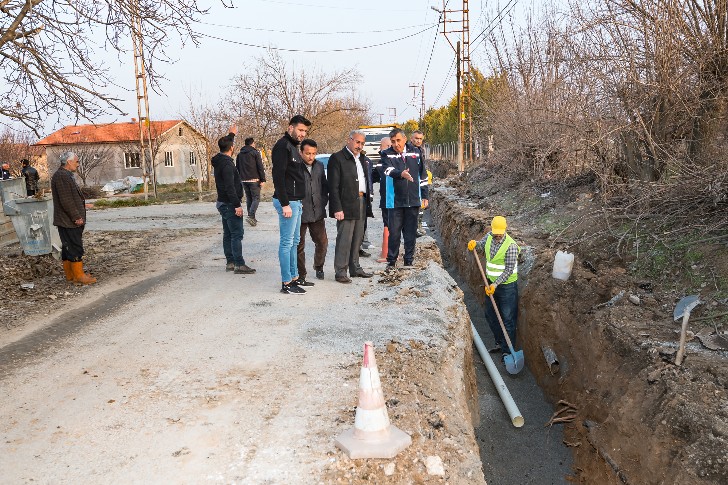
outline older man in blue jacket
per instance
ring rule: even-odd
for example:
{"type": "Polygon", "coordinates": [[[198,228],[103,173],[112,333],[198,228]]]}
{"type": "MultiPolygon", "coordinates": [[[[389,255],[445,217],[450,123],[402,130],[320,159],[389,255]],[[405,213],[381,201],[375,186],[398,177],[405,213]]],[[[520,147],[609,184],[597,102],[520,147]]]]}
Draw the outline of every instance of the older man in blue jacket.
{"type": "Polygon", "coordinates": [[[389,235],[387,261],[387,270],[393,269],[399,254],[400,239],[404,237],[404,263],[405,267],[411,267],[414,262],[418,215],[420,207],[426,208],[428,204],[428,190],[426,169],[419,151],[408,151],[406,144],[407,138],[402,129],[396,128],[390,132],[391,147],[381,152],[381,156],[383,171],[386,176],[386,207],[388,211],[388,221],[389,235]]]}

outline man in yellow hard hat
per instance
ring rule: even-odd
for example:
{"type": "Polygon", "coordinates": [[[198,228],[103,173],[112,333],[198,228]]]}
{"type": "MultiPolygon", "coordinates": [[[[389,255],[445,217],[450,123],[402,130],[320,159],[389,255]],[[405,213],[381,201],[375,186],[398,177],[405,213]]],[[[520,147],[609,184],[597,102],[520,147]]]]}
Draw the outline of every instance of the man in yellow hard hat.
{"type": "MultiPolygon", "coordinates": [[[[511,341],[515,346],[518,309],[518,257],[520,249],[516,242],[506,233],[507,223],[504,216],[495,216],[491,223],[491,230],[479,241],[471,240],[468,244],[468,250],[483,251],[486,259],[486,277],[489,283],[485,288],[486,295],[493,295],[511,341]]],[[[508,353],[507,344],[492,304],[486,300],[485,307],[485,315],[495,339],[496,347],[489,351],[508,353]]]]}

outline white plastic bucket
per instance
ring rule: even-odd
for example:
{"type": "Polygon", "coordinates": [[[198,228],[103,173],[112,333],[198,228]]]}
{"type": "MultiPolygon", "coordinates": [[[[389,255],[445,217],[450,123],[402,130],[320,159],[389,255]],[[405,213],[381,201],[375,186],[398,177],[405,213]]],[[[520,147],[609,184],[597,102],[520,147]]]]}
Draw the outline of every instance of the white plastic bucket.
{"type": "Polygon", "coordinates": [[[574,257],[572,253],[557,251],[554,261],[552,274],[553,278],[565,281],[569,279],[573,267],[574,257]]]}

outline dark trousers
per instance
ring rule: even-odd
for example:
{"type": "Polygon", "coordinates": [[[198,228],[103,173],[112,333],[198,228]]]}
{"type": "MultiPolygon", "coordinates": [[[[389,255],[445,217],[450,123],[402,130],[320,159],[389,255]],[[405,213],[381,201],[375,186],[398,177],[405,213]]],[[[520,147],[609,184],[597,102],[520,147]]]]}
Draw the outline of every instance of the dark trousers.
{"type": "Polygon", "coordinates": [[[26,191],[26,195],[29,196],[34,196],[36,194],[36,190],[32,189],[27,189],[26,191]]]}
{"type": "Polygon", "coordinates": [[[359,248],[363,239],[365,221],[366,217],[366,205],[364,197],[360,197],[359,200],[361,217],[358,219],[348,219],[337,221],[337,232],[334,263],[335,271],[335,276],[346,276],[348,266],[349,274],[353,275],[360,271],[361,267],[359,263],[359,248]]]}
{"type": "Polygon", "coordinates": [[[245,194],[246,201],[246,205],[248,216],[255,219],[255,214],[259,205],[260,197],[261,190],[259,182],[243,182],[243,186],[245,194]]]}
{"type": "Polygon", "coordinates": [[[401,238],[404,237],[404,250],[405,248],[404,260],[405,264],[411,264],[414,260],[416,239],[417,235],[417,222],[419,207],[414,205],[414,207],[396,208],[387,209],[389,235],[387,261],[389,265],[394,265],[398,257],[401,238]]]}
{"type": "MultiPolygon", "coordinates": [[[[495,300],[512,344],[516,346],[518,307],[518,281],[512,283],[498,285],[493,296],[495,300]]],[[[485,315],[496,342],[504,352],[509,352],[508,347],[490,298],[486,296],[484,305],[485,311],[485,315]]]]}
{"type": "Polygon", "coordinates": [[[382,219],[384,227],[388,227],[388,208],[387,210],[386,208],[381,210],[382,214],[382,219]]]}
{"type": "Polygon", "coordinates": [[[84,254],[84,250],[83,246],[82,237],[85,225],[72,228],[58,227],[58,231],[62,244],[61,259],[73,262],[81,262],[84,254]]]}
{"type": "Polygon", "coordinates": [[[242,252],[242,241],[244,233],[243,218],[235,215],[235,209],[233,205],[228,203],[220,203],[218,209],[222,217],[223,235],[223,248],[227,263],[233,263],[239,266],[246,264],[242,252]]]}
{"type": "Polygon", "coordinates": [[[305,259],[305,235],[307,228],[315,245],[314,262],[313,266],[315,271],[322,271],[324,265],[327,252],[328,240],[325,224],[325,218],[321,220],[309,223],[301,223],[300,230],[300,240],[297,247],[297,263],[299,278],[305,279],[307,274],[305,259]]]}

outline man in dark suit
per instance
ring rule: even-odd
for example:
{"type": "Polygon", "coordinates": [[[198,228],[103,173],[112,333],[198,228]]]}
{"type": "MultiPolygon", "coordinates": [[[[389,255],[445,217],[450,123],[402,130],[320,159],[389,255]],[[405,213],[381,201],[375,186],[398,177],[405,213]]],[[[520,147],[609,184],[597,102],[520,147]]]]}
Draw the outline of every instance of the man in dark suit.
{"type": "Polygon", "coordinates": [[[350,284],[351,280],[347,275],[347,268],[350,276],[369,278],[373,275],[364,271],[359,264],[359,248],[363,238],[366,217],[373,217],[370,200],[369,161],[361,152],[365,141],[365,133],[354,129],[349,135],[346,147],[331,156],[328,163],[329,207],[330,216],[337,220],[337,233],[334,263],[336,281],[350,284]]]}

